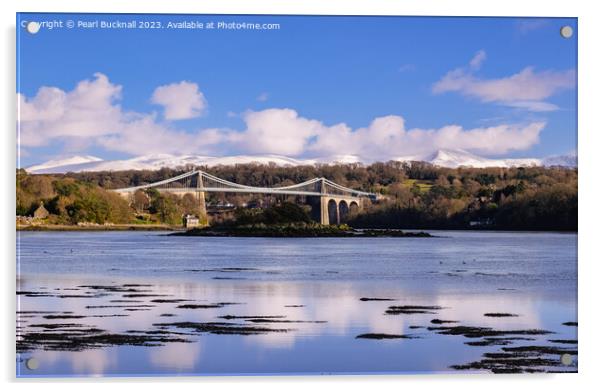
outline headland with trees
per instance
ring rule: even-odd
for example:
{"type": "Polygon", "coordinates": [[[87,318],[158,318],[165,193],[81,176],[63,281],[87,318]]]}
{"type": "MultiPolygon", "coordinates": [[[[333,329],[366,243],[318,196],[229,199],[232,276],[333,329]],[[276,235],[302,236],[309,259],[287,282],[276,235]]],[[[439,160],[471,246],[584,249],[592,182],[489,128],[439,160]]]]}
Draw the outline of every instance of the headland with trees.
{"type": "MultiPolygon", "coordinates": [[[[233,182],[253,186],[269,187],[289,185],[322,176],[349,188],[382,194],[383,198],[379,201],[368,205],[359,213],[349,216],[345,223],[350,227],[365,229],[472,229],[577,231],[577,202],[578,172],[576,168],[554,167],[476,168],[443,168],[420,162],[386,162],[388,163],[287,166],[249,164],[232,166],[203,167],[203,171],[233,182]]],[[[152,190],[135,193],[132,201],[128,202],[110,189],[146,184],[172,177],[187,171],[192,167],[182,167],[177,169],[164,168],[156,171],[136,171],[90,172],[44,175],[32,175],[23,170],[16,170],[16,214],[21,217],[32,216],[41,204],[49,214],[37,226],[81,226],[182,227],[183,216],[199,214],[198,204],[192,195],[181,197],[152,190]]],[[[248,222],[259,215],[274,216],[274,207],[292,204],[301,206],[297,208],[287,207],[284,213],[291,213],[286,224],[314,224],[305,220],[311,215],[310,207],[294,197],[273,197],[242,194],[207,193],[208,209],[214,211],[209,218],[212,226],[274,225],[266,222],[248,222]]]]}

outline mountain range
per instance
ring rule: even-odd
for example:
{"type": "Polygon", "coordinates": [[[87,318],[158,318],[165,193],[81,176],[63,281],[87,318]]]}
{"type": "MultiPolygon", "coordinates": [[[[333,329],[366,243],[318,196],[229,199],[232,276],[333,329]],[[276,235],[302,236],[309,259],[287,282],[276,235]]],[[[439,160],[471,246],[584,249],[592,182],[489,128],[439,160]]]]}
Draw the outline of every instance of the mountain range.
{"type": "MultiPolygon", "coordinates": [[[[63,159],[56,159],[32,166],[26,167],[26,171],[33,174],[93,171],[148,170],[157,170],[163,167],[175,168],[185,166],[209,166],[243,164],[253,163],[264,164],[272,163],[281,166],[313,165],[320,163],[353,163],[362,161],[359,157],[352,155],[337,156],[326,159],[297,159],[279,155],[244,155],[221,157],[216,157],[197,155],[188,155],[178,156],[163,154],[149,155],[120,160],[106,160],[93,156],[74,156],[63,159]]],[[[551,156],[543,159],[535,158],[509,159],[504,158],[496,159],[479,156],[463,150],[442,149],[426,155],[402,156],[392,160],[403,161],[424,161],[437,166],[453,168],[467,166],[479,168],[488,167],[543,166],[554,166],[577,167],[577,155],[565,155],[551,156]]]]}

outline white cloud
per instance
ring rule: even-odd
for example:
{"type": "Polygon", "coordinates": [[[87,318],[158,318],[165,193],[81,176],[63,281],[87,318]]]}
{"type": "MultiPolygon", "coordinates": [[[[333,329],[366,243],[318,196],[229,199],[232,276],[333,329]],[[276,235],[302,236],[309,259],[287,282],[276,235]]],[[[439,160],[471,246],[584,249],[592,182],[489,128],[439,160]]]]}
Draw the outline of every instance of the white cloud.
{"type": "Polygon", "coordinates": [[[548,102],[542,101],[530,101],[511,101],[505,102],[506,107],[507,106],[526,109],[530,111],[539,112],[557,111],[560,108],[556,105],[548,102]]]}
{"type": "Polygon", "coordinates": [[[544,122],[536,122],[524,125],[502,125],[482,128],[466,129],[456,125],[445,126],[437,129],[406,129],[404,118],[392,115],[377,118],[367,127],[354,130],[342,125],[325,129],[315,140],[309,148],[319,155],[329,156],[343,153],[348,154],[355,154],[366,160],[389,160],[400,156],[426,153],[441,149],[462,149],[485,154],[502,154],[515,150],[526,150],[539,142],[539,135],[545,126],[544,122]]]}
{"type": "Polygon", "coordinates": [[[85,80],[78,83],[74,90],[67,92],[54,87],[41,87],[33,98],[29,99],[18,93],[18,104],[21,135],[21,145],[33,147],[47,144],[48,139],[65,138],[87,138],[96,137],[118,131],[120,127],[121,109],[115,102],[120,98],[121,86],[111,84],[105,75],[96,72],[94,80],[85,80]]]}
{"type": "Polygon", "coordinates": [[[480,69],[481,65],[485,61],[486,57],[486,52],[483,50],[479,50],[471,60],[469,65],[471,69],[476,70],[480,69]]]}
{"type": "Polygon", "coordinates": [[[157,87],[154,92],[151,99],[152,103],[164,106],[164,117],[168,120],[177,120],[194,118],[203,114],[207,107],[207,103],[203,94],[199,89],[197,84],[185,81],[157,87]]]}
{"type": "Polygon", "coordinates": [[[490,79],[485,79],[477,77],[474,72],[480,68],[486,56],[485,52],[480,51],[472,59],[468,70],[464,68],[458,68],[449,72],[441,79],[434,84],[432,89],[434,93],[439,94],[449,92],[457,92],[467,96],[476,98],[483,102],[496,103],[512,107],[524,108],[533,111],[550,111],[558,109],[558,107],[544,100],[563,90],[575,87],[575,70],[557,71],[549,70],[537,72],[533,67],[527,67],[515,74],[506,77],[490,79]]]}
{"type": "Polygon", "coordinates": [[[46,145],[53,141],[60,140],[66,150],[75,152],[83,150],[95,143],[111,150],[135,154],[158,153],[190,153],[195,152],[217,141],[214,130],[208,129],[191,133],[172,129],[168,124],[158,122],[155,114],[130,112],[123,111],[119,103],[122,87],[111,83],[105,74],[96,73],[93,79],[81,81],[72,91],[66,91],[53,87],[41,87],[33,98],[28,98],[21,94],[17,96],[19,103],[20,147],[38,147],[46,145]]]}
{"type": "Polygon", "coordinates": [[[158,123],[153,115],[141,115],[123,123],[120,132],[102,137],[97,140],[98,144],[109,150],[123,152],[135,155],[160,154],[190,154],[213,150],[216,144],[224,141],[227,134],[215,129],[204,129],[190,132],[174,129],[164,124],[158,123]]]}
{"type": "Polygon", "coordinates": [[[242,149],[251,153],[272,153],[295,156],[304,152],[311,138],[319,134],[325,127],[321,122],[300,117],[293,109],[267,109],[262,111],[250,111],[243,114],[243,119],[246,124],[246,129],[242,132],[231,133],[230,141],[234,142],[242,149]]]}
{"type": "Polygon", "coordinates": [[[538,142],[544,123],[512,124],[466,129],[456,125],[450,125],[435,129],[406,128],[404,117],[393,115],[375,118],[368,126],[355,129],[345,123],[325,124],[319,120],[304,117],[291,108],[272,108],[260,111],[247,111],[240,116],[246,126],[241,130],[213,128],[183,131],[170,122],[160,121],[157,114],[126,111],[119,104],[122,87],[111,83],[106,76],[97,73],[93,79],[81,81],[71,92],[52,87],[42,87],[32,99],[19,94],[20,110],[21,148],[26,147],[31,154],[36,148],[54,143],[58,143],[72,152],[80,153],[92,145],[112,151],[118,151],[134,155],[161,154],[189,154],[218,155],[242,153],[261,154],[280,154],[295,157],[330,157],[340,155],[356,155],[365,161],[386,160],[401,156],[432,152],[438,148],[461,149],[487,154],[499,155],[515,150],[526,150],[538,142]]]}

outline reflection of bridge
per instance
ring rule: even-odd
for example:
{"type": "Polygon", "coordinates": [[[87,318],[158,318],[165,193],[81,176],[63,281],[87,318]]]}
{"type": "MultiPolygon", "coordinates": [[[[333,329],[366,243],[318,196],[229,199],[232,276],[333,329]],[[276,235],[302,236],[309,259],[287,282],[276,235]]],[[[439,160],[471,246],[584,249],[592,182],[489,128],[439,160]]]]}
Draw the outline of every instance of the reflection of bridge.
{"type": "Polygon", "coordinates": [[[144,185],[113,190],[129,200],[137,190],[155,189],[160,192],[173,193],[182,196],[186,194],[194,194],[199,202],[202,213],[206,214],[205,199],[205,192],[228,193],[250,193],[290,195],[315,197],[319,197],[320,203],[320,224],[340,224],[350,212],[360,211],[363,207],[362,199],[376,200],[376,194],[352,189],[342,186],[325,178],[315,178],[295,185],[276,187],[256,187],[237,184],[217,177],[200,170],[194,170],[166,180],[144,185]]]}

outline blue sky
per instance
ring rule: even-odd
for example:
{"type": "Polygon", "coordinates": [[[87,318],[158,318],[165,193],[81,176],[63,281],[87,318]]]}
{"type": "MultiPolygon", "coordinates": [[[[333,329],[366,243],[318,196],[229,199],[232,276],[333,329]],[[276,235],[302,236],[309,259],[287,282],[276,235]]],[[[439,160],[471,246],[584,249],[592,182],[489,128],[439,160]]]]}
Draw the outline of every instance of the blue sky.
{"type": "Polygon", "coordinates": [[[158,21],[164,27],[171,21],[279,23],[278,30],[119,29],[43,28],[35,35],[18,28],[18,92],[20,101],[21,161],[22,167],[58,157],[88,154],[107,159],[124,158],[150,153],[217,155],[276,153],[301,158],[354,154],[368,161],[425,153],[440,148],[462,149],[492,157],[540,157],[568,153],[576,149],[576,20],[570,19],[254,16],[19,14],[17,26],[23,21],[158,21]],[[563,25],[573,26],[575,36],[564,40],[558,32],[563,25]]]}

